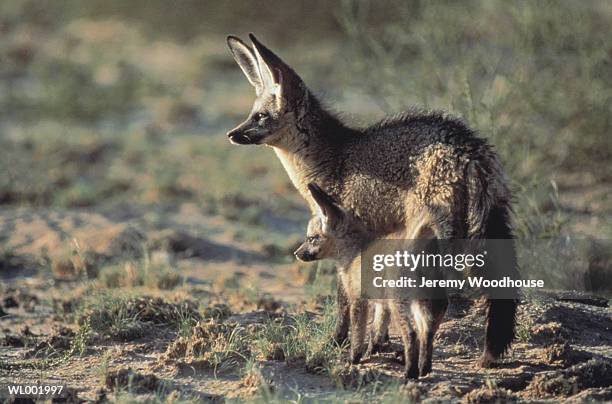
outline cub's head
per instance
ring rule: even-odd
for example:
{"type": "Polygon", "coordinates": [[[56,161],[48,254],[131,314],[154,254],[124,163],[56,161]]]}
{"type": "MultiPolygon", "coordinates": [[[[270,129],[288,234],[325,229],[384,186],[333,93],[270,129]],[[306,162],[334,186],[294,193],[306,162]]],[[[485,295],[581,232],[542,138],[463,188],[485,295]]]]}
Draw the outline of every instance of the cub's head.
{"type": "Polygon", "coordinates": [[[235,36],[228,36],[227,42],[234,58],[249,82],[255,88],[256,98],[250,113],[245,121],[227,133],[231,143],[240,145],[255,144],[280,145],[292,140],[283,137],[291,136],[286,129],[290,127],[295,127],[299,116],[303,115],[303,111],[306,107],[304,101],[307,97],[307,90],[299,76],[275,54],[256,39],[253,34],[248,34],[252,44],[252,48],[235,36]]]}
{"type": "Polygon", "coordinates": [[[309,222],[307,228],[306,240],[304,241],[293,254],[301,261],[307,262],[317,260],[333,257],[333,240],[331,236],[324,231],[322,218],[318,215],[312,217],[309,222]]]}
{"type": "Polygon", "coordinates": [[[351,256],[359,252],[364,240],[369,239],[369,234],[359,219],[335,202],[333,198],[326,193],[317,184],[309,183],[308,188],[318,207],[317,215],[312,218],[308,224],[306,239],[294,253],[297,258],[302,261],[311,261],[330,258],[336,259],[345,256],[351,256]]]}

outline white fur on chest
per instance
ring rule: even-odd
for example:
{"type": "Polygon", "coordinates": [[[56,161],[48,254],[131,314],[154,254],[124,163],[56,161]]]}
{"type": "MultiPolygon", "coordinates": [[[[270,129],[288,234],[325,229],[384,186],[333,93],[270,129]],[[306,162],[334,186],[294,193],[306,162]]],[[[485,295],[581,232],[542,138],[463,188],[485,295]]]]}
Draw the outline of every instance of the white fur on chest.
{"type": "Polygon", "coordinates": [[[302,182],[301,177],[299,174],[299,165],[297,157],[292,153],[288,152],[276,147],[272,147],[288,175],[294,186],[299,190],[302,182]]]}
{"type": "Polygon", "coordinates": [[[305,171],[299,158],[295,154],[276,147],[272,147],[288,175],[293,185],[307,201],[312,210],[314,207],[311,196],[306,187],[307,181],[305,171]]]}

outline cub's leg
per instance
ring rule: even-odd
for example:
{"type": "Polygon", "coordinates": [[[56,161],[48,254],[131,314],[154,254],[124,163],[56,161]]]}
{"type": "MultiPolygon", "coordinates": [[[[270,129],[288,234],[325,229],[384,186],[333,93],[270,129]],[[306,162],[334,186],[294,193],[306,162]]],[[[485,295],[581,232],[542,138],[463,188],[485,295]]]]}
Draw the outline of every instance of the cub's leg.
{"type": "Polygon", "coordinates": [[[392,301],[389,305],[391,317],[391,321],[398,326],[404,346],[404,353],[405,363],[404,376],[406,380],[411,379],[418,379],[419,372],[418,365],[419,350],[416,333],[410,322],[410,308],[405,306],[402,302],[392,301]]]}
{"type": "Polygon", "coordinates": [[[430,300],[421,300],[413,303],[413,314],[415,319],[415,323],[418,323],[419,345],[420,345],[419,354],[419,375],[424,376],[431,372],[432,368],[433,343],[435,335],[442,320],[448,304],[447,299],[432,299],[430,300]]]}
{"type": "Polygon", "coordinates": [[[337,278],[337,304],[338,316],[336,322],[336,326],[333,337],[335,342],[339,345],[343,344],[348,341],[349,319],[349,302],[347,294],[339,275],[337,278]]]}
{"type": "Polygon", "coordinates": [[[360,298],[350,305],[350,318],[351,336],[350,359],[351,363],[356,364],[361,360],[364,352],[364,344],[367,327],[368,313],[368,300],[360,298]]]}
{"type": "Polygon", "coordinates": [[[374,314],[369,344],[367,351],[367,355],[382,351],[383,345],[389,341],[388,331],[390,319],[390,314],[386,303],[378,303],[374,303],[374,314]]]}

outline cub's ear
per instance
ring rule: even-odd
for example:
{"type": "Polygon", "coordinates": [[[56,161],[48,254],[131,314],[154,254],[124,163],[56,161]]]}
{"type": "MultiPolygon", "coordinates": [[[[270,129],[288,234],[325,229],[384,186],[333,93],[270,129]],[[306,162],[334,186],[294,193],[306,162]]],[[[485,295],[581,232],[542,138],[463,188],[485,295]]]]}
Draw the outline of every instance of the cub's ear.
{"type": "Polygon", "coordinates": [[[231,35],[227,37],[227,44],[235,60],[253,87],[255,87],[256,93],[258,95],[262,93],[264,86],[259,68],[259,64],[256,56],[252,49],[238,38],[231,35]]]}
{"type": "Polygon", "coordinates": [[[323,217],[327,223],[335,223],[340,220],[344,217],[344,213],[342,208],[335,202],[333,198],[329,195],[320,187],[314,183],[309,183],[308,188],[314,200],[317,204],[320,210],[323,217]]]}

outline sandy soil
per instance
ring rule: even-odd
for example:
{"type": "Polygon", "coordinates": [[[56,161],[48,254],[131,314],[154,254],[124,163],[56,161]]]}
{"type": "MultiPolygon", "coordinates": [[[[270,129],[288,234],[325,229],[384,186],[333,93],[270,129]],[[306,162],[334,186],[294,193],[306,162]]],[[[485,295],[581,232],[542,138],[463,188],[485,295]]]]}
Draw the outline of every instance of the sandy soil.
{"type": "MultiPolygon", "coordinates": [[[[265,248],[258,244],[235,241],[231,226],[221,218],[207,216],[192,205],[185,205],[166,215],[163,223],[152,224],[145,214],[123,212],[122,218],[113,213],[78,211],[52,211],[4,208],[0,212],[0,231],[12,253],[2,261],[0,336],[0,384],[15,382],[65,383],[78,400],[99,400],[130,381],[132,393],[144,395],[175,390],[194,398],[219,401],[231,398],[249,399],[261,388],[261,382],[247,378],[239,361],[216,370],[173,355],[180,338],[174,330],[152,319],[146,332],[121,341],[92,338],[81,355],[61,356],[74,340],[79,325],[64,314],[77,310],[83,299],[95,289],[95,280],[61,278],[61,271],[44,269],[44,263],[56,268],[70,245],[107,257],[123,253],[136,241],[153,247],[152,256],[173,261],[185,280],[182,285],[169,291],[145,289],[137,293],[149,297],[161,296],[174,304],[201,299],[213,304],[227,304],[228,312],[216,323],[240,327],[250,332],[274,318],[290,318],[295,312],[311,310],[315,318],[321,314],[318,306],[310,302],[295,264],[271,263],[265,248]],[[267,294],[268,299],[253,303],[223,290],[227,280],[236,279],[267,294]]],[[[485,370],[475,366],[482,345],[484,312],[482,304],[458,300],[453,302],[437,336],[433,374],[400,388],[401,394],[419,401],[443,400],[470,402],[511,401],[540,402],[612,400],[612,316],[607,300],[583,295],[551,293],[523,297],[518,320],[518,339],[509,355],[499,367],[485,370]]],[[[392,352],[373,355],[358,366],[341,366],[333,379],[310,369],[303,363],[257,358],[260,378],[281,397],[289,397],[296,392],[313,399],[332,397],[342,391],[358,391],[369,385],[401,382],[401,367],[392,352]]],[[[389,351],[399,347],[399,341],[393,330],[389,351]]]]}

